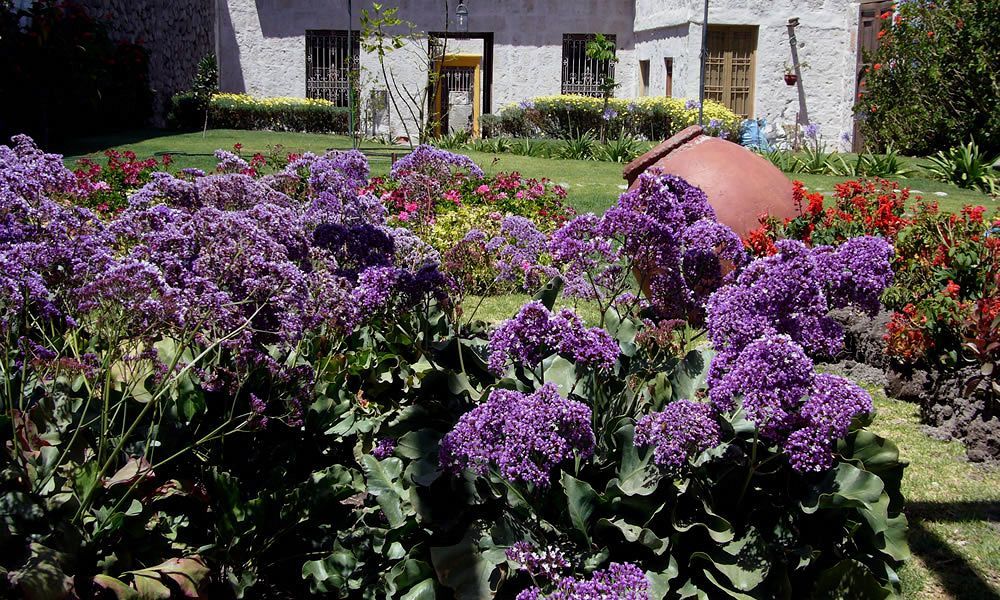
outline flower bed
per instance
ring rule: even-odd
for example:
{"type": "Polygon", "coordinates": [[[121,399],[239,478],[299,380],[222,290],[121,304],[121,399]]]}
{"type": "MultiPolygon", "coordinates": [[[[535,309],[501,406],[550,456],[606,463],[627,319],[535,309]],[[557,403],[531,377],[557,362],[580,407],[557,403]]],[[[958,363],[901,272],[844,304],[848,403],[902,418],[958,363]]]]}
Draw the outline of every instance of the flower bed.
{"type": "MultiPolygon", "coordinates": [[[[604,123],[613,136],[621,132],[651,140],[666,139],[688,126],[698,123],[699,108],[696,100],[652,96],[633,99],[611,98],[605,113],[603,99],[585,96],[562,95],[538,97],[522,103],[503,107],[499,115],[486,118],[484,127],[488,136],[536,137],[540,134],[559,139],[571,139],[589,132],[596,134],[604,123]]],[[[707,100],[704,107],[705,121],[711,134],[737,140],[742,119],[719,102],[707,100]]]]}
{"type": "MultiPolygon", "coordinates": [[[[814,372],[814,359],[838,352],[844,334],[827,315],[830,308],[856,306],[872,312],[890,278],[891,246],[876,237],[858,237],[836,248],[780,240],[771,257],[751,260],[732,231],[717,222],[704,194],[677,177],[648,173],[603,216],[580,215],[545,235],[508,216],[496,244],[487,243],[491,266],[553,276],[511,319],[490,330],[462,316],[454,281],[437,252],[408,229],[393,226],[382,200],[370,192],[367,162],[356,151],[301,157],[269,175],[251,174],[234,154],[219,153],[222,173],[156,174],[108,221],[70,203],[78,197],[76,177],[21,137],[0,151],[0,358],[4,379],[2,481],[10,507],[7,530],[16,533],[0,562],[17,593],[37,598],[76,594],[227,596],[435,596],[550,598],[585,595],[654,598],[679,595],[868,596],[899,591],[895,570],[907,556],[897,449],[866,429],[873,416],[869,394],[844,378],[814,372]],[[596,303],[600,323],[588,326],[571,310],[553,308],[560,294],[596,303]]],[[[400,166],[449,178],[476,171],[461,159],[423,152],[400,166]]]]}
{"type": "Polygon", "coordinates": [[[958,213],[942,213],[934,203],[920,202],[908,209],[909,191],[888,180],[851,181],[837,186],[833,205],[825,208],[821,194],[808,194],[799,182],[794,188],[801,215],[782,224],[768,218],[746,241],[756,254],[772,253],[776,239],[791,238],[813,243],[838,244],[860,235],[879,235],[891,241],[897,250],[894,259],[895,284],[886,290],[883,300],[892,312],[884,331],[883,349],[892,362],[886,366],[894,371],[890,380],[897,395],[922,402],[925,420],[966,441],[973,459],[1000,458],[1000,447],[990,433],[1000,421],[997,402],[1000,397],[1000,381],[993,367],[1000,358],[1000,214],[987,219],[985,207],[967,206],[958,213]]]}

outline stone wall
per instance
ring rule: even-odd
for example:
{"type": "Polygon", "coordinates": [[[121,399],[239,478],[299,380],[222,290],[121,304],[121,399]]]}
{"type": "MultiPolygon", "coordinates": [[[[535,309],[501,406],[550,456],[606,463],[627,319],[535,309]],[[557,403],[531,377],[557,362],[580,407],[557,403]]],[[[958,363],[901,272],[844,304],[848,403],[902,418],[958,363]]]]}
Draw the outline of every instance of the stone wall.
{"type": "Polygon", "coordinates": [[[172,95],[189,88],[201,58],[215,52],[214,0],[77,0],[93,17],[106,23],[113,39],[141,43],[150,52],[149,67],[150,84],[153,91],[153,124],[163,126],[172,95]]]}

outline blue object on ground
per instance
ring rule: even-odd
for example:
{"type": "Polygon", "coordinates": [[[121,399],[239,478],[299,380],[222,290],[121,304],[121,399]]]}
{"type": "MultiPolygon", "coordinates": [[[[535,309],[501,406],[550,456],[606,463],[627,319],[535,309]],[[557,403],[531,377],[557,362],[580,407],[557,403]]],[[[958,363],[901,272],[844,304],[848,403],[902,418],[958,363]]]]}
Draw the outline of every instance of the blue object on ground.
{"type": "Polygon", "coordinates": [[[741,128],[741,145],[753,149],[764,151],[770,151],[771,147],[764,132],[766,125],[766,119],[748,119],[743,122],[741,128]]]}

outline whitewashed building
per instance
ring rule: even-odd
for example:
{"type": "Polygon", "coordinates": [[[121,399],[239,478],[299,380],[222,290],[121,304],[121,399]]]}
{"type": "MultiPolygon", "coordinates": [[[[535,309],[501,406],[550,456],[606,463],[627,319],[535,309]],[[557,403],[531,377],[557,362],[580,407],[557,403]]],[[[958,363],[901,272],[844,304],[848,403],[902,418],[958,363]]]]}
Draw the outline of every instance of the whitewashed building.
{"type": "MultiPolygon", "coordinates": [[[[349,65],[358,64],[369,127],[389,128],[395,136],[415,132],[414,118],[404,105],[399,107],[406,119],[382,105],[387,86],[399,103],[408,95],[421,98],[430,68],[443,68],[444,94],[429,103],[451,130],[477,124],[479,116],[536,96],[566,93],[599,94],[595,75],[613,67],[619,97],[658,95],[698,98],[704,2],[697,0],[387,0],[381,4],[399,8],[397,16],[415,25],[403,48],[387,54],[388,86],[376,54],[364,51],[359,43],[362,9],[371,10],[371,2],[340,0],[216,0],[216,43],[222,90],[262,96],[324,97],[345,104],[349,65]],[[600,32],[615,40],[618,63],[611,67],[585,59],[584,50],[589,35],[600,32]],[[440,47],[440,63],[428,59],[431,39],[440,47]],[[464,27],[457,13],[468,11],[464,27]]],[[[817,124],[826,143],[846,148],[855,131],[853,106],[861,84],[862,48],[875,48],[881,13],[891,10],[891,2],[839,0],[711,0],[708,11],[706,97],[721,101],[742,116],[766,119],[771,136],[796,122],[817,124]],[[785,83],[786,68],[799,76],[794,86],[785,83]]]]}

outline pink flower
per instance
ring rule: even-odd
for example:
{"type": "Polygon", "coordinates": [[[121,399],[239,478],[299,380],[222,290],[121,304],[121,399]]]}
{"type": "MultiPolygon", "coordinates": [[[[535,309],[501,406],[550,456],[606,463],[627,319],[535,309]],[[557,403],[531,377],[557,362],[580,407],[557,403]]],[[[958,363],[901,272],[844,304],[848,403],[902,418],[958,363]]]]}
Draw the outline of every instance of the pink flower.
{"type": "Polygon", "coordinates": [[[505,192],[500,192],[497,196],[498,199],[506,199],[508,196],[509,195],[505,192]]]}
{"type": "Polygon", "coordinates": [[[516,191],[515,198],[519,200],[524,198],[524,191],[522,190],[516,191]]]}
{"type": "Polygon", "coordinates": [[[404,204],[404,208],[406,212],[416,212],[419,208],[417,203],[413,202],[408,202],[404,204]]]}
{"type": "Polygon", "coordinates": [[[399,212],[397,216],[398,219],[405,222],[409,220],[410,216],[408,212],[399,212]]]}
{"type": "Polygon", "coordinates": [[[488,185],[484,184],[482,184],[476,189],[476,193],[480,194],[484,194],[488,193],[490,189],[488,185]]]}
{"type": "Polygon", "coordinates": [[[444,198],[457,204],[461,204],[461,195],[457,190],[451,189],[444,194],[444,198]]]}

